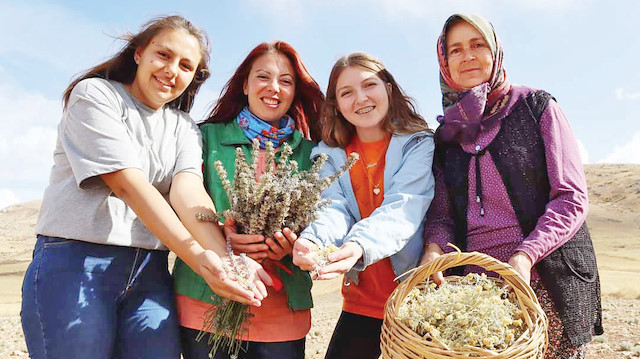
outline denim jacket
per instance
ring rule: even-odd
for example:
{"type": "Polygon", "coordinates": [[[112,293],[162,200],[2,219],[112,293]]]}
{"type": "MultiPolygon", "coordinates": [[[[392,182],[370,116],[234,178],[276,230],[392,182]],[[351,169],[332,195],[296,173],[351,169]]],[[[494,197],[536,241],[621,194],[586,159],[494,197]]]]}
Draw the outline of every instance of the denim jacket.
{"type": "MultiPolygon", "coordinates": [[[[385,157],[384,182],[384,198],[382,204],[368,217],[362,220],[348,171],[323,192],[323,198],[330,199],[331,204],[319,211],[317,219],[301,232],[300,236],[308,239],[317,244],[327,245],[331,243],[339,246],[351,240],[363,248],[363,256],[347,274],[347,278],[357,284],[359,272],[380,260],[390,257],[395,274],[399,275],[416,266],[424,247],[422,236],[424,216],[434,196],[434,181],[432,170],[434,147],[433,136],[426,132],[418,132],[413,134],[392,136],[385,157]]],[[[322,141],[312,150],[311,157],[315,158],[322,153],[327,154],[328,160],[319,173],[323,178],[332,175],[346,162],[346,154],[343,148],[328,146],[322,141]]]]}

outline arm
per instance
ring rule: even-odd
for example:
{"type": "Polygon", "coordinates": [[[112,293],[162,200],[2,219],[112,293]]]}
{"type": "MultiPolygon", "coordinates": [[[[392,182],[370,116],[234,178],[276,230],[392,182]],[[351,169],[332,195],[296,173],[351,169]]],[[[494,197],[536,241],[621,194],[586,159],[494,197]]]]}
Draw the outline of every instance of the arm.
{"type": "MultiPolygon", "coordinates": [[[[322,193],[322,198],[330,201],[330,204],[317,212],[316,220],[311,223],[300,233],[299,237],[304,238],[317,245],[324,246],[331,244],[338,246],[342,245],[344,238],[356,221],[349,208],[345,190],[342,185],[345,181],[344,177],[336,181],[322,193]]],[[[325,178],[335,174],[339,170],[333,160],[330,157],[318,173],[321,178],[325,178]]],[[[323,147],[326,147],[322,143],[313,149],[311,156],[314,157],[323,152],[323,147]]],[[[346,161],[346,154],[341,153],[344,157],[346,161]]]]}
{"type": "MultiPolygon", "coordinates": [[[[195,232],[197,237],[204,239],[202,245],[193,238],[192,234],[178,218],[171,207],[164,198],[146,179],[141,170],[133,168],[129,168],[101,175],[102,180],[108,185],[115,194],[131,207],[145,226],[152,233],[187,264],[191,269],[204,278],[209,285],[215,292],[228,298],[248,304],[259,305],[265,293],[263,285],[255,294],[241,287],[237,282],[228,279],[222,267],[220,256],[225,255],[224,242],[217,225],[208,223],[198,223],[195,219],[195,212],[207,206],[206,200],[199,202],[193,201],[193,196],[199,195],[198,187],[203,187],[199,177],[188,173],[182,173],[175,176],[171,191],[172,202],[176,202],[176,211],[184,216],[186,226],[195,232]],[[184,192],[180,190],[185,187],[191,187],[195,189],[184,192]],[[196,202],[201,205],[188,205],[196,202]],[[193,219],[188,219],[190,213],[193,219]]],[[[205,194],[199,198],[209,199],[209,195],[205,194]]],[[[210,212],[212,206],[207,207],[210,212]]]]}
{"type": "Polygon", "coordinates": [[[550,188],[550,197],[544,213],[538,220],[535,228],[524,240],[517,250],[527,255],[532,263],[536,263],[572,238],[586,219],[588,210],[587,183],[576,139],[563,112],[555,101],[550,100],[546,110],[542,114],[540,122],[541,132],[545,148],[545,152],[550,188]]]}
{"type": "Polygon", "coordinates": [[[353,242],[359,245],[363,250],[362,258],[352,268],[361,272],[369,265],[399,252],[414,235],[421,225],[434,194],[434,181],[432,171],[434,145],[432,136],[425,136],[405,145],[409,147],[403,155],[401,166],[393,176],[390,183],[385,191],[383,203],[368,217],[354,224],[346,237],[344,242],[353,242]]]}

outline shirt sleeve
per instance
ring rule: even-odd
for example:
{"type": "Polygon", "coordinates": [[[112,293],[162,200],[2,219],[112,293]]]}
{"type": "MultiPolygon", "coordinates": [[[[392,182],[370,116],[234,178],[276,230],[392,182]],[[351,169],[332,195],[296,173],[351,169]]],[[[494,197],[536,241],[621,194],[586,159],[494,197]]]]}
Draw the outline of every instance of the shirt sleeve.
{"type": "Polygon", "coordinates": [[[345,238],[345,242],[350,241],[358,243],[363,249],[363,257],[354,265],[353,269],[359,271],[376,262],[399,252],[419,230],[423,222],[425,214],[434,196],[434,181],[432,171],[434,144],[432,136],[426,136],[419,139],[404,155],[399,170],[394,174],[388,187],[385,191],[383,203],[369,216],[355,223],[345,238]]]}
{"type": "Polygon", "coordinates": [[[446,252],[455,250],[447,245],[449,243],[455,244],[455,223],[452,215],[450,203],[444,179],[444,171],[442,167],[434,163],[435,189],[435,194],[434,199],[429,208],[425,217],[424,236],[425,246],[430,243],[434,243],[439,245],[441,249],[446,252]]]}
{"type": "Polygon", "coordinates": [[[541,132],[544,143],[548,177],[550,186],[550,199],[543,214],[538,220],[534,229],[524,240],[517,250],[523,251],[536,263],[572,238],[585,221],[588,213],[588,200],[586,179],[576,139],[562,110],[555,101],[551,100],[541,117],[540,124],[541,132]]]}
{"type": "Polygon", "coordinates": [[[136,149],[133,145],[129,132],[124,122],[126,116],[122,100],[108,82],[98,79],[88,79],[78,83],[72,91],[60,125],[60,140],[78,186],[84,188],[100,187],[105,185],[97,176],[126,168],[141,168],[136,149]]]}
{"type": "Polygon", "coordinates": [[[173,176],[174,176],[183,171],[189,172],[197,175],[201,178],[203,178],[203,173],[202,166],[203,162],[202,135],[196,123],[186,114],[181,112],[181,130],[178,139],[178,148],[176,161],[173,176]]]}

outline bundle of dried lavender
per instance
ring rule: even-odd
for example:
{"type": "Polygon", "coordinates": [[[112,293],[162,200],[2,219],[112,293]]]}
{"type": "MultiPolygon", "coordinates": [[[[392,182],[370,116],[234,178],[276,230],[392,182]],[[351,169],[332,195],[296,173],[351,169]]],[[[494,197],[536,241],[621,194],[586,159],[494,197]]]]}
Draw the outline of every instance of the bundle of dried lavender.
{"type": "MultiPolygon", "coordinates": [[[[321,200],[322,192],[350,168],[358,159],[358,153],[351,153],[346,162],[334,175],[324,178],[320,178],[319,172],[327,160],[327,156],[323,154],[316,159],[309,171],[299,171],[297,162],[289,159],[293,152],[291,147],[285,142],[281,148],[279,160],[275,162],[275,153],[270,141],[266,143],[265,170],[264,174],[258,175],[259,141],[254,140],[252,144],[252,162],[248,163],[242,148],[236,148],[235,170],[232,184],[229,179],[228,174],[220,161],[215,161],[214,165],[229,199],[230,209],[221,213],[226,217],[234,218],[239,233],[258,234],[273,238],[274,233],[285,227],[290,228],[294,233],[298,233],[316,219],[316,211],[329,204],[329,200],[321,200]]],[[[243,326],[248,318],[248,306],[224,299],[223,303],[207,314],[205,331],[210,333],[209,343],[212,347],[211,356],[222,345],[226,346],[231,357],[237,357],[240,347],[243,326]]],[[[231,278],[246,278],[247,267],[233,266],[231,278]]],[[[216,220],[200,214],[198,220],[216,220]]],[[[228,253],[235,264],[236,256],[232,253],[228,253]]],[[[244,286],[249,289],[252,282],[244,286]]]]}
{"type": "MultiPolygon", "coordinates": [[[[227,172],[220,161],[216,161],[214,165],[230,201],[231,208],[223,214],[234,218],[240,233],[261,234],[271,238],[277,230],[287,227],[297,234],[315,219],[317,210],[327,205],[329,202],[321,199],[322,192],[353,165],[358,159],[357,153],[352,153],[344,165],[332,176],[320,179],[319,171],[328,158],[323,154],[318,157],[309,171],[299,171],[297,162],[289,159],[293,151],[286,142],[282,146],[279,160],[275,161],[275,154],[271,143],[267,142],[266,171],[260,176],[256,173],[258,168],[256,160],[249,164],[241,148],[236,148],[235,172],[233,178],[233,184],[229,181],[227,172]]],[[[252,158],[258,158],[259,150],[258,141],[254,141],[252,147],[252,158]]]]}

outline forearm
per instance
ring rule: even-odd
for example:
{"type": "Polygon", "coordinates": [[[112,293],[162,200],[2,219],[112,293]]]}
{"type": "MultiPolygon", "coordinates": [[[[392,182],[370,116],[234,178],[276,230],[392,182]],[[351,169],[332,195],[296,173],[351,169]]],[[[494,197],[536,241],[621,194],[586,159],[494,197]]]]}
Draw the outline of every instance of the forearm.
{"type": "Polygon", "coordinates": [[[221,256],[226,255],[226,249],[224,236],[220,228],[217,223],[197,221],[196,215],[199,213],[215,215],[215,207],[213,202],[202,184],[200,177],[191,173],[184,172],[176,175],[173,180],[170,195],[170,199],[171,205],[177,214],[181,222],[196,240],[203,248],[212,250],[221,256]]]}
{"type": "Polygon", "coordinates": [[[195,240],[191,234],[180,221],[167,201],[146,179],[140,169],[129,168],[100,176],[116,195],[131,207],[145,227],[198,274],[199,268],[196,258],[204,252],[203,247],[195,240]]]}
{"type": "Polygon", "coordinates": [[[549,201],[542,216],[538,220],[535,228],[525,239],[523,243],[518,249],[526,253],[535,263],[568,241],[577,231],[586,219],[588,210],[587,184],[578,148],[577,142],[565,117],[558,105],[551,100],[549,106],[541,116],[541,132],[544,142],[548,176],[550,187],[549,201]]]}

